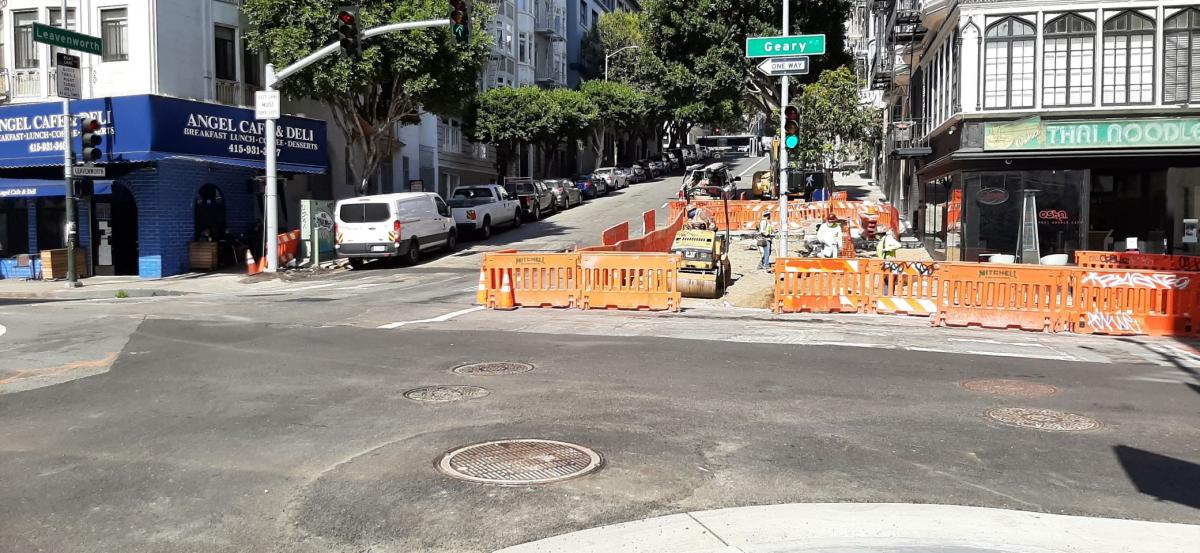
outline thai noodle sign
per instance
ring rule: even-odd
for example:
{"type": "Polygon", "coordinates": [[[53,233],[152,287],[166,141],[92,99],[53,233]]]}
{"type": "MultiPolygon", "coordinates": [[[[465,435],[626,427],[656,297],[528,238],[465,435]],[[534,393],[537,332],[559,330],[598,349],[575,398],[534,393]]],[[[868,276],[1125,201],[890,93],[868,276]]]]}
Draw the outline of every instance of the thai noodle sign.
{"type": "Polygon", "coordinates": [[[1081,120],[1045,121],[1037,116],[1011,122],[990,122],[984,124],[984,150],[1017,150],[1180,147],[1200,146],[1200,117],[1178,117],[1111,120],[1081,120]]]}

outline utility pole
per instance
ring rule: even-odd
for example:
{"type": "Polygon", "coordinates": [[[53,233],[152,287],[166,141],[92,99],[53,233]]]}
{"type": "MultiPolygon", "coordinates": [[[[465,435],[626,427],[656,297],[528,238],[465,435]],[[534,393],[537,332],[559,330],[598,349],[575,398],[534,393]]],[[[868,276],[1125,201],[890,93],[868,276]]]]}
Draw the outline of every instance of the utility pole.
{"type": "MultiPolygon", "coordinates": [[[[76,258],[78,235],[77,217],[73,181],[73,159],[71,135],[71,129],[73,121],[70,109],[70,98],[63,96],[62,101],[62,111],[64,179],[64,193],[66,222],[65,227],[67,258],[67,273],[66,288],[80,288],[76,258]]],[[[61,0],[61,25],[63,29],[67,29],[68,16],[67,7],[67,0],[61,0]]],[[[50,55],[52,48],[48,46],[46,64],[50,63],[50,55]]],[[[57,70],[62,71],[62,67],[57,70]]]]}
{"type": "MultiPolygon", "coordinates": [[[[789,76],[781,76],[781,98],[779,118],[779,131],[776,138],[779,142],[779,180],[780,245],[777,257],[788,257],[788,233],[789,229],[788,200],[788,156],[786,144],[783,143],[786,120],[785,112],[789,101],[789,76]]],[[[790,33],[790,0],[783,0],[782,35],[787,37],[790,33]]]]}
{"type": "MultiPolygon", "coordinates": [[[[264,226],[267,234],[265,255],[267,260],[266,272],[274,272],[278,270],[278,194],[276,122],[271,119],[266,119],[264,129],[266,133],[264,147],[265,155],[264,226]]],[[[277,72],[272,64],[268,63],[265,68],[265,89],[269,91],[276,90],[281,81],[310,65],[339,50],[342,46],[339,41],[327,45],[277,72]]],[[[451,19],[417,21],[385,25],[366,30],[362,34],[363,39],[398,31],[452,25],[451,19]]]]}

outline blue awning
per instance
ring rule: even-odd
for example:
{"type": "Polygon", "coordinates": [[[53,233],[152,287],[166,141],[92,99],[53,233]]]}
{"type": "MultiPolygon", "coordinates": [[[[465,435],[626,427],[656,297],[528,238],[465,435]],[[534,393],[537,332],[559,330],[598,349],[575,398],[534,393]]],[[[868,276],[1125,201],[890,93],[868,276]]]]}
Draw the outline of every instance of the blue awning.
{"type": "MultiPolygon", "coordinates": [[[[60,180],[30,179],[18,179],[0,178],[0,199],[13,198],[46,197],[60,197],[65,196],[65,184],[60,180]]],[[[100,195],[111,194],[113,180],[94,180],[94,195],[100,195]]]]}

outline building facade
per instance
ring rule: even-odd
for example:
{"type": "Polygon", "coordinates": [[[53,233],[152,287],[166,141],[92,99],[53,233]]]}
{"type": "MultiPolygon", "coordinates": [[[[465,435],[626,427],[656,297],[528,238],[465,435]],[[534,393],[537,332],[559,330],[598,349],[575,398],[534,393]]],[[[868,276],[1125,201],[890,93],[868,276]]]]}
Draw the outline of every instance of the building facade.
{"type": "Polygon", "coordinates": [[[929,250],[941,259],[977,260],[996,253],[1015,254],[1022,220],[1036,228],[1040,255],[1090,250],[1125,250],[1127,242],[1148,253],[1197,253],[1184,233],[1185,222],[1200,215],[1200,25],[1200,4],[1166,1],[1082,1],[1076,2],[875,0],[870,6],[880,32],[870,63],[873,84],[888,99],[881,169],[888,194],[911,218],[929,250]]]}
{"type": "MultiPolygon", "coordinates": [[[[79,243],[87,257],[86,273],[128,275],[156,278],[189,271],[188,242],[206,239],[261,244],[263,143],[263,126],[247,108],[262,83],[262,60],[247,49],[243,31],[246,27],[238,0],[69,0],[65,20],[67,28],[101,38],[103,55],[81,54],[82,100],[71,101],[73,117],[89,116],[101,121],[102,156],[96,164],[106,170],[106,177],[92,181],[92,194],[77,201],[79,243]]],[[[62,179],[62,105],[56,91],[55,49],[33,41],[33,23],[63,26],[60,0],[9,0],[0,11],[0,96],[8,105],[0,106],[0,278],[11,259],[65,246],[65,186],[62,179]]],[[[286,116],[281,122],[280,161],[285,179],[283,198],[310,197],[313,180],[302,175],[324,173],[327,168],[324,121],[286,116]]],[[[72,120],[73,150],[79,152],[78,123],[72,120]]],[[[234,263],[232,247],[221,256],[234,263]]],[[[290,210],[286,201],[282,220],[287,221],[290,210]]]]}

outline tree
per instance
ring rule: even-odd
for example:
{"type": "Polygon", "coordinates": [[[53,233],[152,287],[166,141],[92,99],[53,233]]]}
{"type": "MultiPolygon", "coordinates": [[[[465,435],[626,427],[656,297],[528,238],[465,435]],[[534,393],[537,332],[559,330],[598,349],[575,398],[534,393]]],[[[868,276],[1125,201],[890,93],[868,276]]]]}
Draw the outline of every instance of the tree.
{"type": "MultiPolygon", "coordinates": [[[[474,5],[472,37],[468,45],[457,44],[446,27],[398,32],[365,40],[360,60],[335,54],[282,81],[281,92],[292,98],[310,97],[328,105],[335,123],[346,139],[349,172],[359,194],[367,194],[370,177],[390,154],[396,126],[418,123],[422,111],[454,115],[462,110],[463,101],[475,94],[479,72],[490,51],[491,38],[483,29],[489,16],[480,1],[474,5]]],[[[245,0],[243,10],[252,27],[247,36],[253,49],[263,53],[281,69],[329,43],[332,37],[334,16],[342,0],[245,0]]],[[[448,7],[443,0],[357,0],[360,28],[366,29],[388,23],[445,18],[448,7]]]]}
{"type": "Polygon", "coordinates": [[[823,71],[816,82],[805,85],[795,103],[800,111],[799,128],[798,162],[800,167],[831,168],[838,159],[850,155],[862,155],[867,147],[880,137],[882,123],[879,111],[862,102],[860,91],[863,84],[852,70],[844,66],[837,69],[823,71]]]}
{"type": "Polygon", "coordinates": [[[570,147],[572,142],[585,139],[599,117],[599,110],[588,96],[579,91],[567,89],[556,89],[545,92],[549,100],[548,104],[555,110],[555,128],[538,139],[543,152],[543,174],[548,174],[551,156],[565,140],[570,147]]]}
{"type": "Polygon", "coordinates": [[[498,87],[483,92],[476,97],[467,119],[467,129],[473,141],[489,143],[495,146],[497,151],[496,162],[497,182],[502,183],[510,161],[520,145],[539,142],[558,129],[557,111],[546,91],[536,87],[498,87]]]}
{"type": "Polygon", "coordinates": [[[609,60],[609,80],[626,83],[642,94],[646,109],[644,115],[624,130],[631,137],[642,137],[645,142],[657,142],[662,125],[672,118],[672,107],[663,96],[667,89],[663,87],[663,77],[667,68],[646,41],[646,14],[642,12],[613,11],[601,15],[582,42],[584,75],[588,79],[603,79],[604,60],[607,55],[614,54],[609,60]]]}
{"type": "MultiPolygon", "coordinates": [[[[709,123],[720,119],[739,118],[746,99],[766,116],[776,115],[781,107],[778,80],[758,74],[755,67],[757,61],[745,57],[744,44],[747,37],[781,35],[782,6],[777,0],[649,0],[644,4],[647,21],[645,25],[646,41],[668,67],[663,84],[672,90],[664,95],[683,123],[709,123]]],[[[808,0],[793,3],[790,13],[792,34],[825,34],[827,38],[827,54],[813,58],[813,76],[825,68],[838,67],[850,61],[844,45],[844,23],[849,16],[850,0],[808,0]]],[[[793,79],[793,83],[802,83],[806,79],[793,79]]]]}
{"type": "Polygon", "coordinates": [[[629,129],[645,116],[649,108],[647,97],[627,84],[610,81],[591,80],[581,84],[580,92],[586,96],[597,109],[597,121],[592,127],[592,144],[596,157],[596,167],[599,168],[604,159],[605,138],[610,130],[615,141],[619,132],[629,129]]]}

